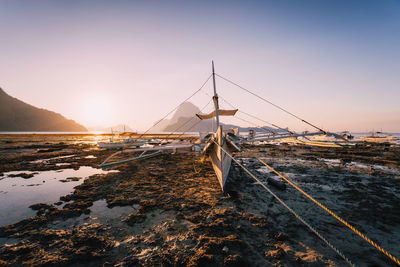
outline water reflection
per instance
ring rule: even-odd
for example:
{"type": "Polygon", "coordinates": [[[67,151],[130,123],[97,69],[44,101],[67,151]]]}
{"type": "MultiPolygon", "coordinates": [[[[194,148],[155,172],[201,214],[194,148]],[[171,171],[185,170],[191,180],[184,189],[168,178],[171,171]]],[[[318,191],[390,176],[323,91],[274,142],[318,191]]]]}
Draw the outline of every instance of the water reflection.
{"type": "Polygon", "coordinates": [[[73,226],[77,226],[83,223],[94,223],[111,224],[123,227],[124,224],[123,219],[131,213],[134,213],[140,206],[136,204],[131,206],[117,206],[111,208],[107,207],[107,203],[104,199],[93,202],[93,204],[90,208],[90,215],[83,214],[78,217],[70,218],[66,220],[61,220],[54,223],[52,227],[58,229],[64,229],[69,228],[73,226]]]}
{"type": "Polygon", "coordinates": [[[24,172],[27,174],[33,174],[32,178],[25,179],[21,177],[11,177],[22,172],[18,171],[5,173],[0,182],[0,214],[3,214],[0,218],[0,226],[16,222],[27,217],[33,216],[37,213],[28,208],[31,205],[37,203],[46,203],[51,204],[58,201],[61,196],[66,195],[72,192],[74,187],[82,183],[85,179],[66,179],[72,177],[84,178],[96,174],[104,174],[117,171],[106,171],[86,166],[82,166],[78,170],[68,169],[39,172],[24,172]],[[61,182],[66,180],[69,182],[61,182]]]}

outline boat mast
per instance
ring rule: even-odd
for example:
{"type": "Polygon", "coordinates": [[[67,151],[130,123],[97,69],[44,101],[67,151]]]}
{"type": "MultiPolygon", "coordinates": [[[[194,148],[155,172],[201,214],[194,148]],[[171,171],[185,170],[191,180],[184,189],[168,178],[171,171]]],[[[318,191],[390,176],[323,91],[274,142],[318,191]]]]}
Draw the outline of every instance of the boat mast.
{"type": "Polygon", "coordinates": [[[215,72],[214,69],[214,63],[212,60],[212,67],[213,85],[214,93],[213,100],[215,108],[216,116],[216,129],[220,128],[219,127],[219,111],[218,96],[216,92],[215,72]]]}

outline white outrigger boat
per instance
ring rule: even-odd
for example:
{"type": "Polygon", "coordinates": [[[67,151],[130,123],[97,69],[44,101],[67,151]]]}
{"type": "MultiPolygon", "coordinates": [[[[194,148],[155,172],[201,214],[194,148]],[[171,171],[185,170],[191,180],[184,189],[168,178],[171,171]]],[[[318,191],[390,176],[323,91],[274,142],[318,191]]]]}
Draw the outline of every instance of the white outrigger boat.
{"type": "Polygon", "coordinates": [[[376,143],[390,143],[398,141],[399,139],[396,137],[387,133],[379,132],[373,132],[372,134],[361,138],[362,141],[376,143]]]}
{"type": "MultiPolygon", "coordinates": [[[[216,131],[208,136],[203,144],[184,143],[180,142],[172,144],[157,144],[150,147],[144,147],[130,148],[123,144],[123,150],[117,152],[108,157],[99,167],[108,167],[137,160],[149,158],[157,155],[164,151],[169,151],[176,152],[180,150],[198,151],[202,148],[203,160],[208,158],[211,162],[221,187],[222,191],[226,192],[228,179],[231,166],[232,158],[226,154],[232,155],[232,152],[240,151],[239,143],[253,143],[283,139],[311,136],[317,136],[323,134],[341,139],[346,142],[351,143],[346,139],[338,134],[327,132],[303,120],[303,121],[320,130],[316,132],[298,133],[287,131],[287,133],[276,133],[259,135],[253,138],[241,138],[229,132],[223,131],[222,126],[219,121],[220,116],[233,116],[237,113],[238,109],[228,110],[219,108],[218,96],[216,88],[214,64],[212,61],[213,94],[212,98],[214,105],[214,110],[208,114],[195,114],[201,120],[212,119],[216,119],[216,131]],[[111,158],[122,153],[134,153],[141,152],[141,154],[135,157],[115,162],[107,163],[111,158]],[[145,153],[152,152],[149,154],[145,153]]],[[[132,145],[139,141],[140,136],[135,140],[131,140],[132,145]]]]}
{"type": "Polygon", "coordinates": [[[115,149],[129,147],[140,147],[146,144],[148,142],[140,140],[133,141],[128,139],[129,140],[125,140],[118,142],[113,141],[107,142],[99,142],[96,144],[100,147],[98,148],[109,149],[115,149]]]}
{"type": "Polygon", "coordinates": [[[323,134],[321,135],[317,135],[310,138],[301,137],[293,138],[289,138],[285,139],[286,142],[291,143],[320,147],[342,148],[344,147],[349,148],[355,147],[356,145],[355,143],[351,143],[338,138],[338,136],[334,136],[329,134],[323,134]]]}
{"type": "MultiPolygon", "coordinates": [[[[216,90],[214,64],[212,61],[212,71],[214,94],[213,98],[214,106],[214,111],[208,114],[196,114],[196,116],[202,120],[216,118],[216,122],[217,130],[206,140],[206,144],[203,150],[203,159],[208,158],[211,162],[220,184],[221,188],[225,192],[227,180],[229,173],[232,159],[226,155],[226,152],[230,153],[235,151],[239,151],[241,149],[234,143],[234,139],[227,133],[222,130],[222,127],[219,122],[219,116],[234,116],[238,110],[227,110],[219,109],[218,97],[216,90]]],[[[179,143],[178,144],[164,145],[156,145],[152,147],[127,149],[114,153],[103,162],[99,167],[108,167],[136,160],[143,159],[155,156],[161,153],[161,151],[167,151],[167,150],[175,152],[178,150],[195,150],[194,147],[199,145],[179,143]],[[111,158],[121,153],[131,153],[133,152],[142,152],[139,156],[117,162],[107,163],[111,158]],[[151,152],[151,154],[146,154],[146,152],[151,152]]],[[[136,140],[134,140],[130,143],[135,144],[136,140]]]]}
{"type": "MultiPolygon", "coordinates": [[[[287,133],[272,132],[272,134],[265,134],[241,139],[232,134],[224,132],[219,121],[219,116],[234,116],[238,110],[224,110],[219,108],[218,97],[216,90],[214,66],[212,62],[212,73],[214,94],[212,98],[214,103],[214,111],[208,114],[195,114],[202,120],[216,118],[217,130],[206,138],[203,150],[203,159],[208,158],[211,162],[223,192],[227,192],[227,190],[232,160],[270,194],[286,208],[301,222],[311,231],[350,265],[355,265],[307,222],[302,218],[281,199],[243,165],[233,157],[233,152],[241,150],[236,143],[251,143],[275,140],[289,138],[307,137],[327,135],[323,138],[331,136],[342,140],[349,143],[352,143],[341,135],[325,131],[276,105],[242,87],[239,87],[271,104],[318,130],[317,132],[311,132],[297,133],[287,130],[287,133]]],[[[166,150],[175,152],[182,149],[187,150],[198,150],[193,148],[199,148],[199,144],[185,143],[180,143],[162,145],[161,144],[150,147],[146,147],[122,150],[113,154],[104,161],[100,166],[106,167],[131,161],[155,156],[166,150]],[[118,154],[124,152],[141,152],[140,156],[112,163],[107,163],[109,159],[118,154]],[[149,154],[145,153],[152,152],[149,154]]],[[[395,262],[400,265],[400,261],[355,228],[304,191],[294,183],[271,167],[260,158],[256,158],[262,163],[313,202],[366,241],[383,253],[395,262]]],[[[171,110],[164,118],[171,114],[171,110]]],[[[196,93],[201,90],[205,83],[203,85],[196,93]]],[[[143,134],[136,139],[138,139],[145,134],[143,134]]],[[[226,79],[218,75],[220,78],[226,79]]]]}
{"type": "Polygon", "coordinates": [[[216,123],[217,129],[215,133],[207,140],[207,143],[203,151],[203,158],[209,158],[212,164],[214,170],[216,174],[221,187],[224,192],[226,191],[226,186],[231,164],[232,159],[226,153],[231,153],[235,151],[239,151],[240,149],[234,142],[233,138],[231,138],[228,134],[223,132],[222,127],[219,122],[219,116],[234,116],[238,110],[225,110],[219,109],[218,96],[216,92],[215,73],[214,68],[214,64],[212,61],[212,70],[213,84],[214,94],[213,99],[215,110],[208,114],[196,114],[201,120],[208,119],[216,118],[216,123]]]}

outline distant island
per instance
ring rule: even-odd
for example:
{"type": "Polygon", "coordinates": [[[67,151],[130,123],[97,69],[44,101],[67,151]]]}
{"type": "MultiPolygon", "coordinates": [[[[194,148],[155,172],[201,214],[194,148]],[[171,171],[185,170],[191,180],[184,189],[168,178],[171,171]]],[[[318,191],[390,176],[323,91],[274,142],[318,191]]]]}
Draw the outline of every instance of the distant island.
{"type": "Polygon", "coordinates": [[[86,128],[72,120],[69,120],[60,114],[52,111],[35,107],[17,99],[9,95],[0,87],[0,131],[41,131],[74,132],[87,132],[86,128]]]}
{"type": "MultiPolygon", "coordinates": [[[[193,104],[189,102],[185,102],[181,104],[173,115],[171,119],[165,119],[159,122],[156,126],[152,128],[152,132],[211,132],[216,130],[214,128],[216,124],[215,119],[203,120],[202,122],[195,114],[201,113],[199,108],[193,104]]],[[[248,132],[251,128],[257,132],[267,132],[271,131],[278,132],[286,131],[267,126],[259,127],[242,127],[232,124],[228,124],[220,123],[225,131],[232,128],[238,128],[241,133],[248,132]]]]}
{"type": "Polygon", "coordinates": [[[152,128],[152,132],[195,132],[200,131],[202,132],[207,131],[211,131],[213,126],[213,120],[207,120],[201,121],[195,114],[200,113],[200,109],[192,103],[188,102],[183,102],[178,108],[174,114],[171,119],[165,119],[159,122],[156,126],[152,128]]]}

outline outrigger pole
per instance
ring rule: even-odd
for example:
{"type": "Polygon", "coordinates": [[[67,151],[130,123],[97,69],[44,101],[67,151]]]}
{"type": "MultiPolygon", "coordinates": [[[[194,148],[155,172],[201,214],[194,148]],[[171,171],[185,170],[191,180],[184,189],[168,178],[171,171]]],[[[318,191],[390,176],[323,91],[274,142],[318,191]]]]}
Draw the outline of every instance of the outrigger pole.
{"type": "Polygon", "coordinates": [[[215,72],[214,69],[214,63],[212,60],[212,69],[213,85],[214,93],[213,100],[215,108],[216,116],[216,129],[218,130],[220,124],[219,123],[219,111],[218,96],[216,92],[215,72]]]}

